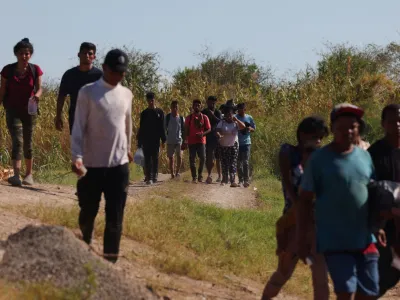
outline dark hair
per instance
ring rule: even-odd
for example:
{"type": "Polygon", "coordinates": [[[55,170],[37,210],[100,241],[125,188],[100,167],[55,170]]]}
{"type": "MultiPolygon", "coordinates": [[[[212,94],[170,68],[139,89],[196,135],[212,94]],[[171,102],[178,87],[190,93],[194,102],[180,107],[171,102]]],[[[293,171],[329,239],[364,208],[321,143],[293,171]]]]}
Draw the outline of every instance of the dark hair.
{"type": "Polygon", "coordinates": [[[210,101],[216,102],[217,101],[217,97],[215,96],[209,96],[207,100],[210,101]]]}
{"type": "Polygon", "coordinates": [[[29,49],[31,56],[34,53],[34,49],[32,44],[30,42],[28,38],[24,38],[15,45],[13,50],[15,55],[22,49],[29,49]]]}
{"type": "Polygon", "coordinates": [[[235,112],[235,108],[234,106],[226,105],[225,105],[223,109],[223,112],[224,114],[233,113],[235,112]]]}
{"type": "Polygon", "coordinates": [[[146,95],[146,99],[149,100],[154,100],[155,98],[155,93],[153,92],[147,92],[146,95]]]}
{"type": "Polygon", "coordinates": [[[308,134],[317,133],[321,132],[323,135],[325,137],[329,135],[329,131],[327,126],[325,122],[321,117],[315,116],[310,116],[302,120],[298,126],[296,135],[298,143],[300,143],[300,134],[303,133],[308,134]]]}
{"type": "Polygon", "coordinates": [[[246,104],[244,103],[240,103],[237,105],[237,109],[245,109],[246,108],[246,104]]]}
{"type": "Polygon", "coordinates": [[[173,106],[177,106],[178,105],[178,101],[177,100],[173,100],[170,105],[172,107],[173,106]]]}
{"type": "Polygon", "coordinates": [[[80,46],[79,52],[82,52],[84,50],[93,50],[95,54],[96,52],[96,45],[92,44],[94,43],[87,42],[83,42],[80,46]]]}
{"type": "Polygon", "coordinates": [[[193,105],[198,103],[199,104],[201,105],[201,101],[198,99],[194,99],[193,101],[193,105]]]}
{"type": "Polygon", "coordinates": [[[381,117],[381,121],[384,121],[386,117],[389,112],[398,112],[400,109],[400,104],[390,104],[386,106],[385,106],[383,110],[382,111],[381,117]]]}

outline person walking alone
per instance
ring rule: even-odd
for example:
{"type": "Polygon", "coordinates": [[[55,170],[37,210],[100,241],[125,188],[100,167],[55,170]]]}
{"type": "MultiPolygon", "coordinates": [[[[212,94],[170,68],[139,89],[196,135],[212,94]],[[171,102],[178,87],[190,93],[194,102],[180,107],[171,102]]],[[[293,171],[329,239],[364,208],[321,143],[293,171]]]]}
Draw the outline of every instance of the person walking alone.
{"type": "Polygon", "coordinates": [[[79,91],[74,123],[72,131],[71,142],[73,169],[78,175],[84,175],[77,184],[79,207],[80,205],[79,224],[85,242],[91,244],[95,218],[98,213],[102,192],[106,202],[105,207],[104,258],[112,262],[116,262],[119,254],[123,218],[129,182],[129,161],[132,161],[131,147],[132,125],[132,92],[120,84],[128,67],[128,56],[122,51],[117,48],[107,53],[103,66],[104,76],[94,83],[86,85],[79,91]],[[83,170],[84,165],[87,169],[86,176],[83,170]]]}
{"type": "Polygon", "coordinates": [[[185,121],[185,135],[187,138],[187,142],[189,149],[189,154],[190,166],[192,178],[192,183],[202,182],[203,178],[202,174],[204,166],[205,160],[205,152],[206,136],[211,130],[211,126],[208,117],[200,112],[201,101],[196,98],[193,102],[193,113],[188,116],[185,121]],[[199,164],[198,171],[196,174],[196,164],[195,166],[196,154],[199,158],[199,164]]]}
{"type": "Polygon", "coordinates": [[[180,170],[182,162],[182,148],[181,150],[182,143],[185,139],[184,132],[184,118],[179,115],[178,105],[178,101],[171,101],[171,113],[167,114],[165,118],[165,126],[167,138],[167,155],[169,159],[169,165],[171,176],[171,178],[180,177],[180,170]],[[176,156],[177,160],[176,169],[174,168],[175,166],[174,157],[176,156]]]}
{"type": "Polygon", "coordinates": [[[239,141],[238,167],[239,185],[243,184],[244,187],[249,187],[249,167],[251,144],[251,138],[250,134],[254,132],[256,128],[255,123],[251,115],[246,114],[246,104],[244,103],[237,104],[238,114],[236,114],[236,118],[240,121],[244,123],[246,127],[242,130],[239,131],[238,139],[239,141]]]}
{"type": "Polygon", "coordinates": [[[155,93],[149,91],[146,95],[146,99],[148,103],[148,107],[140,114],[140,125],[137,138],[138,142],[138,147],[143,149],[145,160],[145,180],[148,185],[150,185],[157,182],[158,178],[159,155],[160,147],[160,139],[162,142],[162,148],[166,141],[166,135],[164,125],[164,113],[161,109],[156,107],[155,93]]]}

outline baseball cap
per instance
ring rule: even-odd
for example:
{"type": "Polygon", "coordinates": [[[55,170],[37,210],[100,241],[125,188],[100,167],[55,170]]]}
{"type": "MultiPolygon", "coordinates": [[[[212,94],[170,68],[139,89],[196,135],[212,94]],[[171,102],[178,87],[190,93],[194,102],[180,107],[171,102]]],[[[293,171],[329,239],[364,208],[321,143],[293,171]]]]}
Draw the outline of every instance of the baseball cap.
{"type": "Polygon", "coordinates": [[[119,49],[114,49],[110,51],[106,55],[105,59],[104,64],[108,66],[112,71],[117,72],[126,72],[128,68],[129,60],[127,54],[123,51],[119,49]]]}
{"type": "Polygon", "coordinates": [[[342,115],[353,115],[358,118],[361,119],[364,115],[364,110],[361,108],[351,104],[347,103],[343,103],[335,106],[331,112],[330,116],[331,122],[335,121],[336,119],[342,115]]]}

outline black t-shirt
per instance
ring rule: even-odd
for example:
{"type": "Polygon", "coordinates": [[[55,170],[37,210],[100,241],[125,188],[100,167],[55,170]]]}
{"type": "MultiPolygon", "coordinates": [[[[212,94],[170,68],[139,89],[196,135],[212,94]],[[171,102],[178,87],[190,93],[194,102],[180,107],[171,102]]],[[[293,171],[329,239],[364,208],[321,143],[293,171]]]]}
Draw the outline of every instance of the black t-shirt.
{"type": "MultiPolygon", "coordinates": [[[[374,164],[375,170],[376,180],[386,180],[396,182],[400,182],[400,149],[394,148],[384,139],[381,139],[374,143],[368,150],[372,158],[374,164]]],[[[389,221],[384,228],[386,232],[388,240],[390,245],[395,232],[395,229],[393,221],[389,221]]]]}
{"type": "Polygon", "coordinates": [[[215,132],[217,126],[219,122],[222,118],[222,115],[220,111],[216,109],[214,111],[214,116],[212,113],[209,108],[206,108],[202,110],[202,114],[206,115],[209,119],[211,127],[211,132],[206,135],[207,141],[207,143],[212,142],[216,142],[217,140],[217,138],[215,132]]]}
{"type": "Polygon", "coordinates": [[[80,88],[87,84],[92,83],[98,80],[102,77],[103,72],[99,69],[95,67],[91,68],[89,71],[85,72],[80,71],[79,67],[75,67],[66,71],[63,76],[61,82],[59,91],[60,95],[65,96],[70,95],[69,118],[72,126],[75,111],[78,94],[80,88]]]}

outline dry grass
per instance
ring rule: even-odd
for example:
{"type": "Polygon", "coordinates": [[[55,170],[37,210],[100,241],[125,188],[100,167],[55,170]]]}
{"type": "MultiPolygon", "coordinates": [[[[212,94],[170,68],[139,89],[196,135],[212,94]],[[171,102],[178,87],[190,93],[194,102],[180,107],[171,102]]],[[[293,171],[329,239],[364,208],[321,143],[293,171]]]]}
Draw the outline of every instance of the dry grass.
{"type": "MultiPolygon", "coordinates": [[[[264,283],[276,268],[275,243],[275,222],[282,210],[282,200],[277,189],[279,185],[275,179],[256,183],[260,188],[260,201],[267,203],[262,210],[227,210],[209,205],[200,204],[189,199],[179,198],[179,187],[174,193],[166,186],[163,197],[151,198],[146,201],[127,205],[125,212],[124,225],[124,236],[149,246],[158,254],[140,257],[148,262],[163,272],[189,276],[195,279],[205,279],[213,281],[224,281],[224,274],[233,274],[258,281],[264,283]]],[[[40,205],[9,208],[30,218],[38,219],[45,223],[62,225],[71,228],[77,228],[78,208],[52,207],[40,205]]],[[[310,273],[305,267],[299,264],[293,278],[285,288],[285,292],[305,296],[310,295],[311,288],[310,273]]],[[[96,220],[95,235],[101,240],[104,228],[104,217],[102,213],[96,220]]]]}

